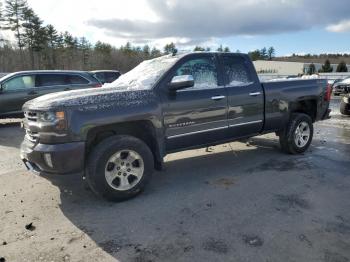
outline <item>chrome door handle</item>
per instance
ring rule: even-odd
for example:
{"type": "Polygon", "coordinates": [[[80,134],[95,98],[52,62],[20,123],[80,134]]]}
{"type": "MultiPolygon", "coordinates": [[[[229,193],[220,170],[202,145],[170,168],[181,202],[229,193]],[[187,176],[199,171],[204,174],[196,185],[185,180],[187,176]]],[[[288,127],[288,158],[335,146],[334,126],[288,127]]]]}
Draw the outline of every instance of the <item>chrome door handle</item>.
{"type": "Polygon", "coordinates": [[[254,92],[249,94],[251,96],[257,96],[261,95],[261,92],[254,92]]]}
{"type": "Polygon", "coordinates": [[[215,96],[211,98],[211,99],[216,101],[221,100],[227,97],[225,96],[215,96]]]}

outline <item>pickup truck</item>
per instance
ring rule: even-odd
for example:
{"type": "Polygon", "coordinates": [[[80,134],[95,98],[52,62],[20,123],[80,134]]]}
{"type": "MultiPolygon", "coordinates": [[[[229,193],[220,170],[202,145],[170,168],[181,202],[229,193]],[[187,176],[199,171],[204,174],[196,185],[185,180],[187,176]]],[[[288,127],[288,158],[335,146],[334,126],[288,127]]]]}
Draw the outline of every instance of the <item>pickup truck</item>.
{"type": "Polygon", "coordinates": [[[196,52],[187,54],[165,56],[143,62],[114,82],[99,89],[79,90],[46,95],[27,102],[24,106],[25,118],[23,123],[26,133],[25,138],[21,146],[21,157],[27,168],[35,172],[59,174],[81,173],[95,193],[111,201],[125,200],[138,194],[144,189],[154,169],[161,170],[164,156],[170,153],[209,146],[269,133],[276,133],[279,137],[282,150],[291,154],[298,154],[306,151],[313,139],[313,122],[329,118],[329,103],[332,90],[325,80],[288,80],[261,83],[251,61],[247,55],[242,54],[206,52],[196,52]]]}

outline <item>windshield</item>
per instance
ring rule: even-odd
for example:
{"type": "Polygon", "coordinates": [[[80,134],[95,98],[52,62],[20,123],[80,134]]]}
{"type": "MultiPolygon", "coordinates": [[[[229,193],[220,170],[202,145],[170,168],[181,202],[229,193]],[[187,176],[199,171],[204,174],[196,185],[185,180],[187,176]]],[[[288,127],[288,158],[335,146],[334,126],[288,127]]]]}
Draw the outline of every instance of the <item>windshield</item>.
{"type": "Polygon", "coordinates": [[[168,56],[164,56],[150,60],[147,60],[141,63],[133,69],[127,73],[121,76],[115,81],[109,84],[104,85],[104,87],[112,87],[122,89],[132,90],[143,89],[151,89],[156,82],[162,75],[166,71],[180,58],[177,56],[166,55],[168,56]]]}

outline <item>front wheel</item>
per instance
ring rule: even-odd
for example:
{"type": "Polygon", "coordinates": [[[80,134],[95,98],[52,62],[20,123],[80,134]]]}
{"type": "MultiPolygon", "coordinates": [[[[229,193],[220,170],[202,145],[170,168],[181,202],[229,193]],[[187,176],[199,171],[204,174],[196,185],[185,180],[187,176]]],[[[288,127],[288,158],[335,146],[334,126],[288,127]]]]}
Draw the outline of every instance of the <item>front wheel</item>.
{"type": "Polygon", "coordinates": [[[280,135],[279,139],[282,150],[290,154],[299,154],[305,152],[309,147],[312,141],[313,135],[313,126],[312,119],[308,115],[301,113],[292,114],[290,121],[285,129],[280,135]]]}
{"type": "Polygon", "coordinates": [[[134,197],[142,191],[149,180],[153,172],[154,166],[153,154],[147,145],[142,141],[134,137],[122,135],[124,136],[113,136],[104,140],[94,148],[87,161],[86,170],[86,178],[89,185],[95,193],[111,201],[119,201],[128,199],[134,197]]]}

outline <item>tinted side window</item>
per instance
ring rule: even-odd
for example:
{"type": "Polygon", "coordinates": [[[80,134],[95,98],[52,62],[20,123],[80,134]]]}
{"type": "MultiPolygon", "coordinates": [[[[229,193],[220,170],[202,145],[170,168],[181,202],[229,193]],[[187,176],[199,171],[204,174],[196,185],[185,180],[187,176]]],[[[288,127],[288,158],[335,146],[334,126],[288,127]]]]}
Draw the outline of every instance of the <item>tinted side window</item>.
{"type": "Polygon", "coordinates": [[[70,80],[68,80],[70,84],[88,84],[89,82],[88,80],[78,75],[72,75],[68,76],[68,78],[70,80]]]}
{"type": "Polygon", "coordinates": [[[251,84],[253,81],[248,68],[246,64],[245,65],[245,61],[242,57],[226,56],[224,58],[223,56],[224,69],[224,73],[226,76],[226,84],[232,86],[239,86],[251,84]]]}
{"type": "Polygon", "coordinates": [[[39,87],[48,86],[63,85],[67,85],[67,79],[66,75],[58,74],[41,74],[43,75],[38,75],[38,85],[39,87]]]}
{"type": "Polygon", "coordinates": [[[192,75],[194,79],[195,84],[193,88],[196,89],[216,88],[218,85],[217,73],[217,69],[213,58],[202,58],[200,59],[196,59],[190,60],[181,65],[176,72],[175,76],[188,75],[192,75]]]}
{"type": "Polygon", "coordinates": [[[98,73],[97,73],[94,75],[99,81],[104,82],[105,82],[105,80],[104,73],[100,73],[102,72],[98,73]]]}
{"type": "Polygon", "coordinates": [[[120,74],[121,73],[111,72],[106,72],[105,75],[106,82],[110,82],[109,83],[114,81],[119,78],[120,74]]]}
{"type": "Polygon", "coordinates": [[[35,87],[35,76],[31,75],[27,75],[25,76],[21,76],[15,77],[3,83],[3,89],[6,91],[20,90],[24,89],[31,88],[35,87]]]}

